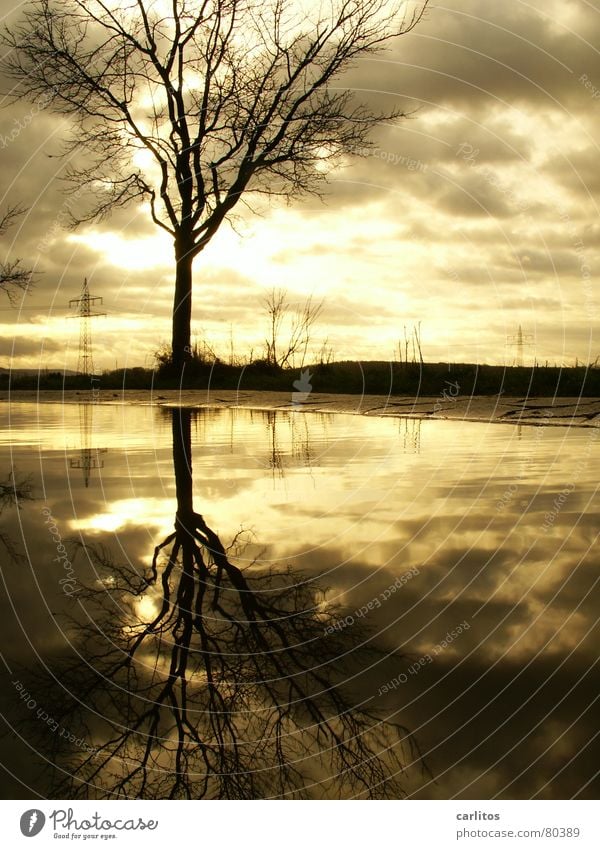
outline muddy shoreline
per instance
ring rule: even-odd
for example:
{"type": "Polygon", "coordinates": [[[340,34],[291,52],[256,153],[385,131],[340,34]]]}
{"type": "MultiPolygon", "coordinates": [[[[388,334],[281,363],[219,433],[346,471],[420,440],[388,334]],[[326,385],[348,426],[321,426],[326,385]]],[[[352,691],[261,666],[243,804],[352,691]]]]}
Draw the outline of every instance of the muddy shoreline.
{"type": "Polygon", "coordinates": [[[539,426],[600,427],[600,398],[520,398],[489,396],[454,397],[450,395],[429,397],[327,394],[323,393],[291,393],[260,391],[215,390],[210,392],[197,390],[123,390],[100,390],[38,391],[18,390],[10,393],[0,393],[0,403],[57,403],[61,404],[94,403],[106,405],[132,405],[181,406],[198,409],[209,408],[238,408],[291,411],[297,413],[338,413],[370,416],[472,421],[539,426]]]}

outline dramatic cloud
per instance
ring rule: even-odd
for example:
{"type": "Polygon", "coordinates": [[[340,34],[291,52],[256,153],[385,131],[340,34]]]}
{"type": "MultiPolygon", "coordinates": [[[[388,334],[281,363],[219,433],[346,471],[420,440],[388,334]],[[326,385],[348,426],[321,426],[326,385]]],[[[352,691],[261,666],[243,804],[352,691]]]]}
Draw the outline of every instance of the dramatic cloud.
{"type": "MultiPolygon", "coordinates": [[[[452,0],[442,6],[432,5],[418,28],[382,57],[360,60],[342,82],[375,107],[404,109],[409,117],[395,126],[381,126],[373,136],[373,147],[335,171],[324,202],[300,198],[288,208],[260,207],[260,217],[243,211],[232,230],[226,225],[196,262],[194,332],[226,356],[233,336],[238,355],[260,350],[265,336],[262,300],[271,287],[286,287],[297,302],[312,293],[326,303],[314,343],[317,349],[326,338],[338,357],[392,358],[403,328],[421,321],[425,358],[511,362],[515,353],[507,341],[520,326],[533,337],[528,358],[567,364],[596,359],[598,324],[593,282],[600,260],[597,193],[600,186],[597,167],[600,96],[600,10],[585,1],[490,4],[484,0],[452,0]]],[[[0,132],[3,207],[18,200],[29,210],[2,242],[2,253],[25,261],[42,272],[21,313],[2,308],[2,335],[27,338],[30,324],[45,324],[48,340],[70,334],[67,359],[72,367],[77,345],[76,321],[66,325],[62,319],[87,276],[94,294],[103,296],[108,317],[94,324],[98,366],[150,361],[158,342],[169,339],[173,280],[172,247],[141,206],[120,210],[105,222],[71,233],[66,229],[69,209],[87,199],[65,193],[65,162],[58,158],[66,120],[48,113],[40,103],[11,106],[5,99],[0,132]]],[[[35,346],[15,348],[14,365],[39,366],[35,346]]],[[[0,14],[15,20],[25,4],[1,0],[0,14]]]]}

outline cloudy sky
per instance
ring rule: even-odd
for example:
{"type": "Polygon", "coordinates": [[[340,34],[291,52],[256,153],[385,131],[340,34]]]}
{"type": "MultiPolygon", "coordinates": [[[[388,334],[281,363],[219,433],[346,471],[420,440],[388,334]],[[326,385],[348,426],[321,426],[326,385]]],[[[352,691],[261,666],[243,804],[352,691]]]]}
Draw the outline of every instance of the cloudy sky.
{"type": "MultiPolygon", "coordinates": [[[[595,280],[600,258],[598,139],[600,122],[600,0],[506,0],[449,0],[431,5],[424,21],[383,56],[360,62],[344,82],[372,103],[412,110],[411,120],[377,129],[373,156],[348,162],[334,173],[325,202],[301,200],[223,228],[195,263],[194,334],[227,357],[232,335],[237,353],[260,352],[265,334],[260,302],[273,286],[288,289],[291,301],[312,294],[325,303],[315,338],[316,348],[327,338],[337,358],[392,359],[405,326],[420,323],[425,360],[513,363],[516,345],[507,343],[521,325],[526,341],[525,360],[555,363],[593,362],[600,354],[595,280]]],[[[2,258],[19,258],[39,272],[35,289],[16,310],[0,302],[0,367],[76,367],[79,322],[67,319],[69,298],[76,298],[87,275],[92,293],[103,297],[106,316],[93,324],[96,367],[150,365],[158,345],[169,340],[173,277],[172,249],[167,236],[156,229],[140,207],[133,206],[98,225],[70,232],[62,228],[69,202],[61,179],[66,163],[58,157],[66,120],[27,105],[6,106],[0,115],[0,205],[21,202],[29,211],[1,242],[2,258]]],[[[29,3],[0,0],[0,18],[13,21],[29,3]]]]}

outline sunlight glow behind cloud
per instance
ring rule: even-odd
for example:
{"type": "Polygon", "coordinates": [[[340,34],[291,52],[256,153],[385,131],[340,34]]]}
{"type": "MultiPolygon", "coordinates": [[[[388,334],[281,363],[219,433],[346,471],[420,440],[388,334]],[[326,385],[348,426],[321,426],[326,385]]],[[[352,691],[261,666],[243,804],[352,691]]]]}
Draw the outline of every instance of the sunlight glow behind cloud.
{"type": "Polygon", "coordinates": [[[67,236],[67,242],[84,245],[101,255],[104,263],[129,271],[133,270],[137,271],[171,267],[173,250],[171,241],[168,235],[157,229],[154,234],[140,238],[132,238],[123,233],[95,231],[89,231],[83,234],[71,234],[67,236]]]}
{"type": "MultiPolygon", "coordinates": [[[[525,356],[558,363],[593,362],[597,354],[598,309],[594,292],[600,253],[598,153],[600,58],[593,45],[600,39],[600,13],[589,5],[552,3],[494,5],[481,0],[454,0],[443,7],[432,6],[422,24],[385,57],[362,59],[344,81],[376,109],[401,108],[413,113],[409,119],[377,130],[371,155],[347,161],[335,171],[325,200],[293,199],[289,207],[265,205],[258,197],[246,197],[253,212],[239,204],[232,228],[227,222],[196,260],[192,334],[226,356],[232,334],[238,355],[259,354],[265,339],[264,294],[274,287],[287,288],[293,301],[312,295],[325,301],[315,340],[317,350],[326,337],[338,358],[386,359],[393,356],[405,327],[421,322],[425,360],[510,362],[515,353],[506,343],[520,325],[536,340],[525,356]]],[[[76,327],[46,316],[79,294],[84,277],[91,278],[92,293],[103,297],[108,318],[93,325],[98,367],[148,362],[160,341],[169,340],[173,289],[173,247],[168,235],[152,224],[144,205],[116,211],[108,221],[74,234],[58,227],[65,204],[55,155],[57,118],[44,113],[21,130],[18,142],[2,149],[4,173],[16,175],[7,197],[20,198],[31,210],[10,247],[15,256],[32,257],[42,274],[22,313],[4,311],[0,339],[6,355],[12,334],[19,343],[14,362],[31,367],[62,359],[66,336],[76,348],[76,327]],[[44,341],[46,348],[37,355],[33,344],[44,341]]],[[[132,154],[142,171],[152,167],[150,154],[140,150],[132,154]]],[[[312,9],[312,0],[296,10],[312,9]]]]}

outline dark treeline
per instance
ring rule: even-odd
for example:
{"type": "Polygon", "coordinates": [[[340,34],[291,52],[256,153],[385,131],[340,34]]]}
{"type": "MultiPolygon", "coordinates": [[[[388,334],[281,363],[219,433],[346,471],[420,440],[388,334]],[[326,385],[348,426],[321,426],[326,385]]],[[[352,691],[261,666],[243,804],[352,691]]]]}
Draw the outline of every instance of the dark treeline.
{"type": "MultiPolygon", "coordinates": [[[[311,391],[321,393],[429,396],[440,396],[450,388],[453,397],[476,395],[497,395],[539,397],[600,397],[600,369],[582,366],[564,368],[547,366],[523,367],[437,363],[359,362],[342,361],[308,366],[311,391]]],[[[82,390],[97,389],[107,390],[140,389],[232,389],[292,392],[300,373],[298,368],[277,368],[263,361],[244,366],[228,364],[218,361],[190,363],[181,380],[170,374],[168,367],[153,369],[136,368],[107,371],[92,379],[82,375],[65,375],[61,372],[41,372],[27,375],[17,373],[0,375],[0,390],[82,390]]]]}

